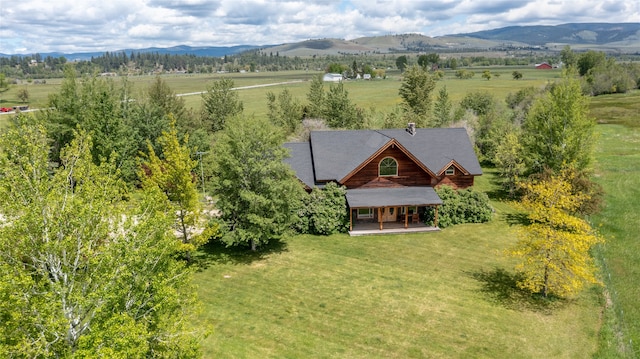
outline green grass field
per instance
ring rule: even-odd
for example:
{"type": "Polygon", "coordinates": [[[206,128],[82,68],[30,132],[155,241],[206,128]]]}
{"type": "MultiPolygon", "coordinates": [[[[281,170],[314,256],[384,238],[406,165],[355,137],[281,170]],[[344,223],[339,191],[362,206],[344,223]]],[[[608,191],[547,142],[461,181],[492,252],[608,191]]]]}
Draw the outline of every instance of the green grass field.
{"type": "MultiPolygon", "coordinates": [[[[212,74],[199,74],[163,75],[162,77],[176,94],[184,94],[205,91],[212,82],[224,78],[232,78],[236,87],[298,81],[290,84],[238,90],[245,109],[244,113],[249,116],[264,116],[267,112],[266,92],[280,93],[286,87],[301,103],[305,103],[310,79],[321,72],[291,71],[279,72],[212,74]]],[[[446,71],[444,79],[438,82],[438,86],[446,86],[453,102],[457,104],[468,91],[489,91],[498,99],[505,98],[507,94],[529,86],[544,86],[547,82],[560,77],[560,70],[539,70],[517,67],[488,68],[495,76],[489,81],[480,77],[484,68],[476,68],[472,69],[476,74],[474,78],[467,80],[456,79],[453,71],[446,71]],[[524,76],[521,80],[513,80],[511,74],[515,70],[522,72],[524,76]]],[[[398,92],[401,84],[401,74],[397,71],[389,71],[386,79],[369,81],[345,81],[344,85],[349,94],[350,99],[358,106],[366,110],[375,109],[379,111],[385,111],[401,102],[398,92]]],[[[7,91],[0,94],[0,106],[14,106],[20,103],[17,97],[18,90],[26,87],[30,96],[29,104],[31,108],[41,108],[47,105],[48,95],[59,90],[62,79],[48,79],[45,84],[27,83],[13,86],[7,91]]],[[[126,78],[133,86],[134,94],[143,91],[155,80],[155,76],[135,76],[126,78]]],[[[183,96],[187,107],[197,112],[201,106],[201,95],[183,96]]],[[[115,77],[114,81],[123,80],[115,77]]],[[[325,84],[326,90],[331,85],[325,84]]]]}
{"type": "Polygon", "coordinates": [[[610,321],[608,330],[604,334],[604,345],[617,346],[630,358],[636,358],[640,352],[640,244],[638,231],[640,226],[640,92],[636,91],[627,95],[595,97],[592,101],[592,113],[602,124],[597,127],[600,136],[596,152],[596,180],[603,185],[606,195],[606,208],[592,219],[607,239],[607,243],[597,252],[603,269],[603,277],[612,301],[612,306],[609,311],[610,321]]]}
{"type": "MultiPolygon", "coordinates": [[[[211,326],[214,332],[203,344],[205,357],[250,358],[512,358],[586,358],[596,351],[600,320],[599,289],[588,290],[575,300],[547,302],[532,297],[516,289],[511,260],[501,253],[515,243],[512,206],[498,202],[494,221],[486,224],[457,226],[438,233],[357,237],[338,235],[326,237],[302,236],[291,237],[256,255],[212,245],[200,254],[199,261],[205,268],[195,275],[200,297],[205,304],[200,324],[211,326]]],[[[492,191],[494,174],[490,173],[480,180],[479,187],[492,191]]]]}

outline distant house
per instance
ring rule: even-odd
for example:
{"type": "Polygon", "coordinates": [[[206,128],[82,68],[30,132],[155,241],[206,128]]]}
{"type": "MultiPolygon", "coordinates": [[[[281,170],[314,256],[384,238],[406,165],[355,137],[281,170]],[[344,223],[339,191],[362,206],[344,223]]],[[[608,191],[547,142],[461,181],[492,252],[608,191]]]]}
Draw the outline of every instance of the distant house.
{"type": "Polygon", "coordinates": [[[326,73],[325,75],[324,73],[323,80],[325,82],[339,82],[343,80],[343,78],[342,74],[334,73],[326,73]]]}
{"type": "Polygon", "coordinates": [[[535,69],[551,69],[553,68],[550,64],[546,62],[541,62],[543,63],[537,64],[535,65],[535,69]]]}
{"type": "Polygon", "coordinates": [[[366,80],[371,80],[371,74],[370,74],[367,73],[363,75],[363,79],[366,80]]]}
{"type": "Polygon", "coordinates": [[[290,149],[291,157],[286,160],[291,166],[299,179],[309,191],[314,187],[323,188],[328,182],[335,182],[346,187],[351,231],[355,222],[377,222],[381,231],[387,222],[402,223],[405,229],[411,224],[419,223],[419,217],[426,207],[435,207],[437,228],[437,207],[443,203],[433,188],[443,185],[448,185],[461,190],[473,185],[475,176],[481,175],[482,171],[465,128],[440,128],[418,129],[411,123],[407,129],[325,131],[311,131],[309,142],[284,144],[290,149]]]}

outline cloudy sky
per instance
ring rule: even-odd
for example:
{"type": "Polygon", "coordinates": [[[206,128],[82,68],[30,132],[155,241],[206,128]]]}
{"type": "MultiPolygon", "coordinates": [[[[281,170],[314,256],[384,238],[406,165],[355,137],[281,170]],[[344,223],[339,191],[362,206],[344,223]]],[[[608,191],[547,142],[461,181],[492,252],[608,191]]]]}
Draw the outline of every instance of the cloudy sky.
{"type": "Polygon", "coordinates": [[[178,45],[203,46],[257,45],[278,44],[320,38],[334,38],[349,39],[365,36],[408,33],[420,33],[430,36],[469,32],[515,25],[553,25],[572,22],[640,22],[640,1],[634,0],[412,0],[316,0],[310,1],[288,0],[264,1],[252,0],[0,0],[0,53],[21,54],[43,53],[56,51],[67,52],[110,51],[151,47],[168,47],[178,45]]]}

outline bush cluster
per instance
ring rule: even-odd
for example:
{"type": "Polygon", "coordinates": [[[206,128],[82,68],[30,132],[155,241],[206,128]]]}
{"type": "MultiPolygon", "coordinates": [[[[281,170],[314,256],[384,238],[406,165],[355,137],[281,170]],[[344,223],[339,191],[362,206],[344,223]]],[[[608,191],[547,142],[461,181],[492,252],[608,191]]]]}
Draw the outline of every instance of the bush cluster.
{"type": "MultiPolygon", "coordinates": [[[[455,190],[449,186],[441,186],[435,190],[444,203],[438,209],[438,227],[443,228],[458,224],[469,223],[483,223],[490,221],[493,210],[490,205],[488,196],[484,193],[476,191],[470,188],[462,190],[455,190]]],[[[430,207],[425,210],[425,219],[428,224],[434,224],[435,214],[435,209],[430,207]]]]}
{"type": "Polygon", "coordinates": [[[310,194],[303,199],[302,204],[297,212],[298,218],[293,227],[298,233],[306,234],[327,235],[338,233],[345,233],[348,229],[348,215],[346,199],[346,189],[342,186],[338,186],[335,182],[331,182],[322,189],[314,188],[310,194]]]}

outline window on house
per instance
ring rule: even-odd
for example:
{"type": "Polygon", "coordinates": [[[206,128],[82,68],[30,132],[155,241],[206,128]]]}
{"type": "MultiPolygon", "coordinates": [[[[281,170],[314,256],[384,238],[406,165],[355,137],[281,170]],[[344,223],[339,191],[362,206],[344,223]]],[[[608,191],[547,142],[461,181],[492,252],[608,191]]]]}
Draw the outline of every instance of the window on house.
{"type": "Polygon", "coordinates": [[[359,208],[357,211],[357,217],[360,218],[373,218],[373,209],[371,208],[359,208]]]}
{"type": "Polygon", "coordinates": [[[445,175],[455,175],[455,168],[454,166],[450,166],[445,172],[445,175]]]}
{"type": "Polygon", "coordinates": [[[416,207],[401,207],[401,215],[405,215],[406,211],[407,209],[409,213],[410,214],[415,213],[417,212],[416,207]]]}
{"type": "Polygon", "coordinates": [[[394,158],[388,157],[386,157],[380,161],[379,166],[379,176],[397,176],[398,174],[398,166],[397,162],[394,158]]]}

